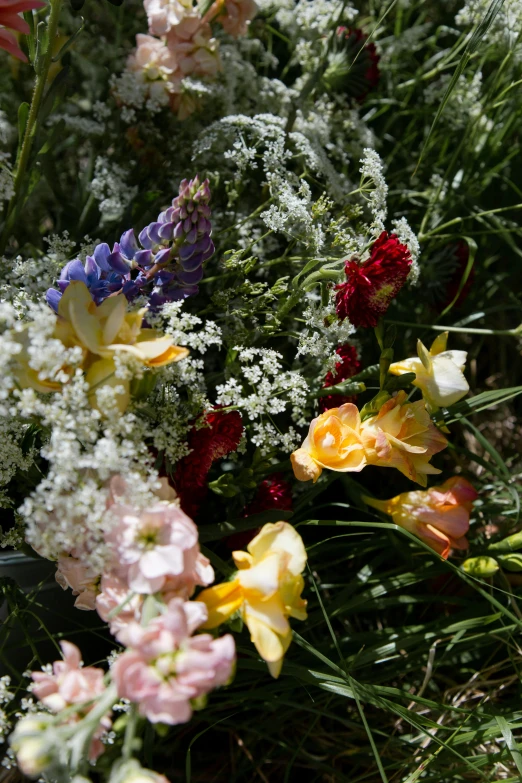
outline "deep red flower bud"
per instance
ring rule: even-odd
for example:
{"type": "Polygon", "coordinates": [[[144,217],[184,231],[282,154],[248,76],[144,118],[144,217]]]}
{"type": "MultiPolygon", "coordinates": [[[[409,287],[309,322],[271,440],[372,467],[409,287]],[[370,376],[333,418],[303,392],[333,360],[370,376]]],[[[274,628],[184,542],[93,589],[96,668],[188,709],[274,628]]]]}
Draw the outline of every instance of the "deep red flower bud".
{"type": "MultiPolygon", "coordinates": [[[[255,497],[249,505],[245,508],[244,514],[245,518],[265,511],[274,509],[292,511],[292,499],[291,486],[280,473],[275,473],[268,477],[259,484],[255,497]]],[[[242,549],[246,547],[259,531],[259,527],[254,529],[240,532],[229,536],[226,540],[226,545],[232,550],[242,549]]]]}
{"type": "Polygon", "coordinates": [[[339,26],[328,66],[324,75],[324,80],[328,89],[334,92],[344,92],[360,103],[363,102],[369,92],[377,87],[380,79],[380,72],[378,66],[379,58],[374,42],[367,43],[367,36],[361,29],[339,26]]]}
{"type": "MultiPolygon", "coordinates": [[[[324,381],[323,388],[327,388],[335,385],[347,380],[360,371],[362,366],[358,359],[357,350],[353,345],[347,343],[338,347],[336,351],[342,361],[337,362],[334,371],[327,373],[324,381]]],[[[332,395],[319,398],[319,410],[322,414],[327,409],[338,407],[346,403],[354,403],[356,396],[332,395]]]]}
{"type": "Polygon", "coordinates": [[[206,426],[196,429],[194,426],[189,435],[188,446],[192,451],[178,463],[174,480],[175,488],[178,493],[183,511],[193,518],[197,515],[199,507],[207,492],[207,477],[213,462],[236,450],[241,439],[243,429],[242,420],[239,412],[235,411],[226,413],[217,408],[206,415],[206,426]]]}
{"type": "Polygon", "coordinates": [[[371,328],[375,327],[405,283],[412,263],[412,257],[407,246],[400,243],[396,235],[382,232],[380,236],[372,245],[369,258],[361,263],[351,259],[346,260],[345,269],[347,281],[336,286],[336,311],[340,321],[348,318],[354,326],[371,328]]]}

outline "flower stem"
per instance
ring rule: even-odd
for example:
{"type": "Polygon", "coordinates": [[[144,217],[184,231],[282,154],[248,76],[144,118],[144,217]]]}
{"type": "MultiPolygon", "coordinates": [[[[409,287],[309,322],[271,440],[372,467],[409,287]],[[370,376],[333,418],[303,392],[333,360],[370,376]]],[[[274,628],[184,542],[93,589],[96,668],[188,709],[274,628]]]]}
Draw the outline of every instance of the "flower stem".
{"type": "Polygon", "coordinates": [[[16,215],[16,209],[29,160],[38,125],[38,119],[53,53],[53,43],[56,36],[59,18],[62,4],[62,0],[50,0],[50,11],[47,22],[47,43],[46,50],[41,59],[37,58],[34,64],[36,75],[35,83],[21,150],[15,168],[13,185],[14,193],[9,204],[5,225],[0,241],[0,252],[4,252],[16,215]]]}

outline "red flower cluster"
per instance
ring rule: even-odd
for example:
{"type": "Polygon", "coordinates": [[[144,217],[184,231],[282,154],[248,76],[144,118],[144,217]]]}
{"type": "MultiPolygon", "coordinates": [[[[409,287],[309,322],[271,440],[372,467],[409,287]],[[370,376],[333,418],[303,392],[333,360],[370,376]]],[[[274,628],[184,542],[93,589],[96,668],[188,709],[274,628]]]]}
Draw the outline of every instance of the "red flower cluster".
{"type": "Polygon", "coordinates": [[[207,477],[213,462],[224,457],[237,449],[242,435],[243,426],[240,414],[236,411],[227,413],[221,412],[218,408],[206,415],[205,426],[198,429],[194,427],[190,433],[188,443],[191,453],[182,459],[178,464],[174,480],[175,488],[180,498],[181,507],[186,514],[193,518],[197,515],[199,507],[207,492],[207,477]]]}
{"type": "Polygon", "coordinates": [[[337,30],[337,35],[347,53],[349,61],[349,70],[346,77],[345,89],[359,102],[363,102],[369,92],[377,87],[380,79],[380,72],[378,65],[380,58],[373,42],[367,43],[367,35],[360,29],[341,26],[337,30]]]}
{"type": "MultiPolygon", "coordinates": [[[[281,510],[292,511],[292,499],[291,486],[283,477],[281,473],[275,473],[268,477],[259,484],[256,495],[250,504],[245,509],[244,514],[245,518],[269,510],[281,510]]],[[[242,549],[246,547],[259,531],[259,527],[255,529],[239,532],[229,536],[226,540],[226,545],[232,550],[242,549]]]]}
{"type": "MultiPolygon", "coordinates": [[[[357,355],[357,351],[354,345],[347,343],[338,347],[336,351],[342,361],[336,363],[334,371],[327,374],[324,381],[323,388],[327,388],[335,385],[347,380],[360,371],[362,367],[357,355]]],[[[351,396],[330,395],[319,398],[319,409],[321,413],[328,409],[338,407],[346,403],[353,403],[357,397],[351,396]]]]}
{"type": "Polygon", "coordinates": [[[286,510],[292,510],[292,501],[291,486],[283,477],[281,473],[275,473],[263,480],[258,487],[256,495],[252,501],[245,510],[245,516],[249,516],[273,509],[286,510]]]}
{"type": "Polygon", "coordinates": [[[345,266],[347,282],[336,286],[336,312],[341,321],[348,318],[354,326],[372,328],[376,326],[379,320],[386,312],[391,302],[400,291],[407,279],[412,261],[411,255],[407,246],[400,243],[396,235],[383,232],[372,246],[369,258],[360,264],[351,258],[347,260],[345,266]]]}

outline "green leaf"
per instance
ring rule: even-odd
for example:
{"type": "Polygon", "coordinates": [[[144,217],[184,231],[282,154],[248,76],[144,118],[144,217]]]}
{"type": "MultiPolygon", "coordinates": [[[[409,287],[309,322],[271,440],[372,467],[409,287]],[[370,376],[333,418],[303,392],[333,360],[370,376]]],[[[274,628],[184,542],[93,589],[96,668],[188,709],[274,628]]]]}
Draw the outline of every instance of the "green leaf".
{"type": "Polygon", "coordinates": [[[481,41],[488,31],[502,7],[504,0],[492,0],[487,10],[476,27],[462,55],[449,83],[431,126],[423,146],[416,169],[417,172],[433,132],[460,77],[467,66],[473,54],[477,49],[481,41]]]}
{"type": "Polygon", "coordinates": [[[63,45],[60,49],[58,53],[52,57],[52,62],[55,63],[59,61],[62,57],[68,50],[76,40],[81,33],[84,28],[85,23],[85,19],[82,17],[80,17],[81,21],[80,25],[77,29],[68,39],[63,45]]]}
{"type": "Polygon", "coordinates": [[[467,243],[469,252],[468,259],[466,266],[456,293],[452,300],[442,312],[439,317],[441,318],[447,314],[453,307],[458,300],[470,276],[474,263],[477,250],[477,243],[470,237],[465,236],[461,238],[467,243]]]}
{"type": "Polygon", "coordinates": [[[23,101],[18,108],[18,137],[19,149],[21,149],[23,143],[29,112],[29,104],[23,101]]]}
{"type": "Polygon", "coordinates": [[[456,422],[459,414],[464,416],[479,412],[495,405],[503,403],[521,394],[522,394],[522,386],[518,386],[499,390],[495,390],[484,392],[448,407],[445,413],[441,411],[437,412],[434,417],[436,421],[440,421],[444,419],[446,424],[450,424],[456,422]]]}
{"type": "Polygon", "coordinates": [[[354,382],[351,380],[347,380],[333,386],[321,388],[317,393],[315,397],[322,397],[332,395],[342,395],[347,396],[361,393],[366,391],[366,385],[361,382],[354,382]]]}

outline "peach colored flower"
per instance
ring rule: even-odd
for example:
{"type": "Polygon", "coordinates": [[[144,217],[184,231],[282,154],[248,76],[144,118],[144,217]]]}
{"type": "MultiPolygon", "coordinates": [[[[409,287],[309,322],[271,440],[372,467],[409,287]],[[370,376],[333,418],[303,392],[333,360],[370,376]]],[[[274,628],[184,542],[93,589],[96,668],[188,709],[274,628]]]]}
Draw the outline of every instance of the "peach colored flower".
{"type": "Polygon", "coordinates": [[[194,9],[193,0],[144,0],[143,4],[148,18],[150,35],[161,36],[167,33],[175,26],[179,24],[188,16],[194,15],[194,9]]]}
{"type": "Polygon", "coordinates": [[[64,555],[58,558],[55,578],[59,585],[65,590],[71,587],[73,595],[77,597],[74,605],[79,609],[84,610],[91,610],[95,609],[96,598],[98,591],[99,575],[87,566],[83,565],[79,559],[68,555],[64,555]]]}
{"type": "Polygon", "coordinates": [[[234,561],[239,570],[232,580],[206,589],[198,595],[198,601],[204,602],[210,615],[202,627],[213,629],[228,619],[238,610],[251,635],[251,639],[262,658],[267,662],[269,670],[273,677],[278,677],[282,667],[284,655],[291,642],[292,634],[288,618],[306,619],[306,601],[301,598],[304,583],[302,575],[307,557],[302,539],[293,526],[284,522],[264,525],[260,532],[248,545],[247,551],[233,551],[234,561]]]}
{"type": "Polygon", "coordinates": [[[212,36],[212,32],[209,24],[204,22],[199,17],[186,17],[182,22],[171,29],[167,36],[167,45],[176,62],[181,76],[206,76],[215,78],[221,66],[219,58],[217,41],[212,36]]]}
{"type": "Polygon", "coordinates": [[[170,593],[187,598],[191,596],[196,586],[206,586],[214,580],[214,572],[207,558],[202,555],[199,548],[197,527],[175,502],[160,501],[145,509],[137,509],[127,504],[125,497],[125,484],[119,476],[111,479],[110,492],[115,501],[110,507],[110,515],[113,521],[104,536],[112,554],[111,571],[126,582],[131,590],[143,594],[152,594],[166,587],[170,593]]]}
{"type": "Polygon", "coordinates": [[[136,624],[130,624],[125,631],[125,642],[130,648],[117,659],[112,669],[113,675],[120,697],[126,698],[138,704],[140,713],[154,723],[159,722],[172,725],[187,722],[191,717],[193,709],[193,700],[203,698],[213,689],[228,682],[232,675],[235,658],[235,644],[230,634],[215,640],[210,634],[191,635],[207,618],[206,606],[198,602],[185,602],[178,597],[169,602],[165,613],[151,620],[146,627],[136,624]]]}
{"type": "Polygon", "coordinates": [[[356,406],[350,402],[339,407],[327,410],[311,422],[308,435],[300,448],[291,455],[291,461],[296,478],[301,481],[311,480],[315,483],[325,468],[341,472],[357,472],[362,470],[367,462],[362,440],[360,415],[356,406]]]}
{"type": "Polygon", "coordinates": [[[252,0],[217,0],[211,8],[208,17],[220,23],[228,34],[236,38],[247,34],[250,22],[255,16],[259,10],[257,4],[252,0]]]}
{"type": "Polygon", "coordinates": [[[427,475],[437,474],[441,472],[430,464],[430,457],[447,447],[447,440],[432,422],[422,399],[408,404],[406,393],[401,390],[397,395],[386,402],[376,415],[365,420],[361,426],[361,437],[368,464],[396,468],[407,477],[423,486],[427,486],[427,475]]]}
{"type": "Polygon", "coordinates": [[[136,37],[137,48],[129,57],[127,61],[128,70],[134,72],[141,81],[148,86],[148,91],[151,98],[160,105],[168,105],[172,94],[180,90],[181,76],[177,74],[178,66],[176,58],[173,52],[167,48],[164,41],[149,35],[139,34],[136,37]]]}
{"type": "MultiPolygon", "coordinates": [[[[80,708],[77,713],[71,713],[69,722],[75,722],[92,708],[92,702],[104,692],[104,671],[95,667],[83,667],[79,649],[72,643],[62,640],[60,644],[63,655],[63,660],[54,662],[51,673],[43,671],[30,673],[33,680],[32,692],[51,712],[58,713],[67,708],[76,705],[80,708]]],[[[111,720],[107,714],[101,720],[98,728],[93,736],[89,753],[90,760],[94,761],[104,750],[104,746],[100,739],[101,735],[111,727],[111,720]]]]}
{"type": "Polygon", "coordinates": [[[409,531],[420,538],[443,557],[447,560],[451,549],[465,550],[468,546],[466,535],[469,529],[469,520],[474,500],[478,497],[478,493],[466,479],[457,476],[449,479],[442,484],[423,491],[419,490],[400,494],[390,500],[380,501],[369,497],[364,498],[367,504],[391,516],[394,523],[409,531]]]}
{"type": "Polygon", "coordinates": [[[140,621],[143,602],[143,597],[136,594],[131,596],[131,591],[126,583],[112,574],[107,574],[102,577],[100,585],[100,591],[96,597],[95,607],[100,617],[109,624],[110,631],[120,642],[128,623],[140,621]]]}

